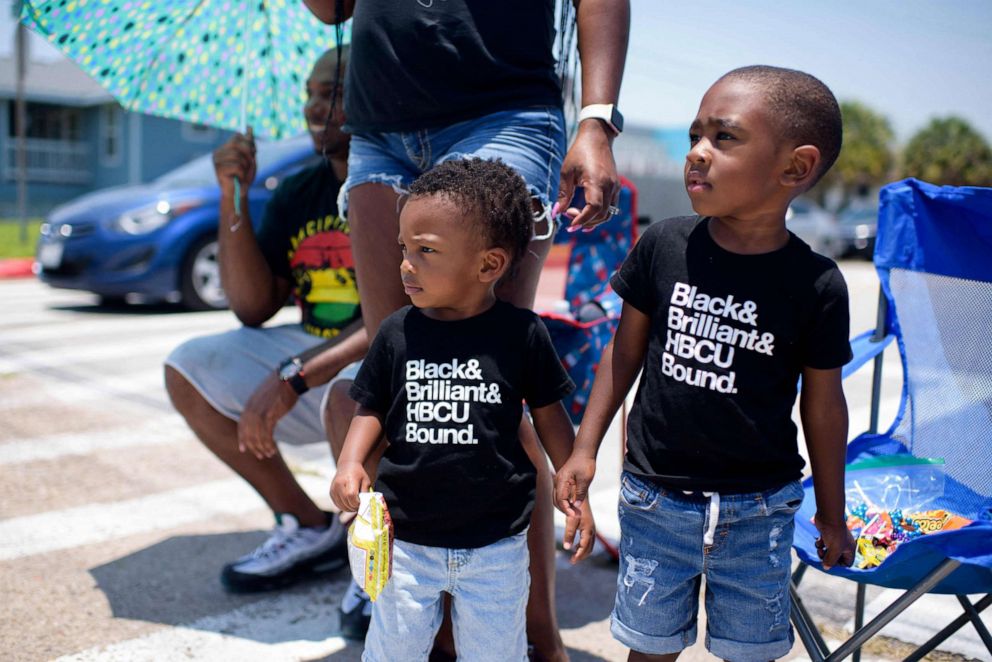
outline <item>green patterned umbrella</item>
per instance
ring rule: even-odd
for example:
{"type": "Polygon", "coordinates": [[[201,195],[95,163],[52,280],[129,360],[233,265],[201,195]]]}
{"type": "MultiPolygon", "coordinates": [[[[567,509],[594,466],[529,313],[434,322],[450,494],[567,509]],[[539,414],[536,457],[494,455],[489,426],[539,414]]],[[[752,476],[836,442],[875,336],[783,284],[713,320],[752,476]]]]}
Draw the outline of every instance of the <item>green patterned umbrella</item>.
{"type": "Polygon", "coordinates": [[[335,44],[334,29],[319,22],[299,0],[27,0],[24,4],[20,20],[49,40],[99,82],[127,109],[243,132],[250,125],[257,137],[277,139],[302,133],[306,126],[300,110],[305,102],[305,79],[320,54],[335,44]]]}

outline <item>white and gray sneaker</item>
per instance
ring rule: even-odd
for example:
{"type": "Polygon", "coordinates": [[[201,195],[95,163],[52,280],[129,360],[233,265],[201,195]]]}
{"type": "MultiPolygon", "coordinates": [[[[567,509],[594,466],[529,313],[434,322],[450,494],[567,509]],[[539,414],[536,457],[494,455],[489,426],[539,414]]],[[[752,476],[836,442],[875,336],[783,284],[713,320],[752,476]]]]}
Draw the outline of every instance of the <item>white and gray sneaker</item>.
{"type": "Polygon", "coordinates": [[[275,513],[276,525],[268,539],[252,552],[226,565],[221,572],[221,582],[227,590],[234,592],[255,592],[284,587],[308,576],[335,571],[347,565],[346,528],[335,514],[328,513],[328,527],[300,527],[295,515],[283,513],[275,513]]]}

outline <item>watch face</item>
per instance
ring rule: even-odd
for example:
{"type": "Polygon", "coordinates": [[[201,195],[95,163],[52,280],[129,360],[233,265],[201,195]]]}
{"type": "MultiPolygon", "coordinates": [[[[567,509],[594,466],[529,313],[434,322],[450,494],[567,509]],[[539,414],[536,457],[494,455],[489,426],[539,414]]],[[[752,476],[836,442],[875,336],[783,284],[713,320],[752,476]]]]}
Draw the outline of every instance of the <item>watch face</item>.
{"type": "Polygon", "coordinates": [[[286,381],[299,374],[302,367],[301,361],[300,363],[298,359],[286,363],[281,366],[279,370],[279,376],[281,380],[286,381]]]}
{"type": "Polygon", "coordinates": [[[622,132],[623,128],[623,124],[624,120],[622,114],[617,110],[615,106],[611,106],[611,122],[615,128],[617,132],[622,132]]]}

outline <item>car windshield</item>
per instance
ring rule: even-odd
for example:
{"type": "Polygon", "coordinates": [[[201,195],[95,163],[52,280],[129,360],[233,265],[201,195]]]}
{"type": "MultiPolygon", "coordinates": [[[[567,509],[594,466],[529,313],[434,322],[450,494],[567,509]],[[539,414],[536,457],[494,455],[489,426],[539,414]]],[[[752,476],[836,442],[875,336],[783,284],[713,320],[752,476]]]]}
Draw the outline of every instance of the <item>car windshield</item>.
{"type": "MultiPolygon", "coordinates": [[[[207,153],[155,179],[154,184],[173,188],[207,186],[217,183],[212,160],[212,153],[207,153]]],[[[304,146],[311,143],[309,137],[304,136],[276,142],[258,142],[257,150],[257,172],[262,173],[267,171],[275,164],[298,151],[304,146]]]]}

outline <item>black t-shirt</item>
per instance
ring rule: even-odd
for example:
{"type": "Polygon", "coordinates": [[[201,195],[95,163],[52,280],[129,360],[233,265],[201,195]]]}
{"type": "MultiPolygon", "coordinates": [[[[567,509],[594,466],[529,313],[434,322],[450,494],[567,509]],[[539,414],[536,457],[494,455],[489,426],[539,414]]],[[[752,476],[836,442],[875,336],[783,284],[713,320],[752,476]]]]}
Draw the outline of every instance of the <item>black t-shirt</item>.
{"type": "Polygon", "coordinates": [[[797,430],[791,418],[802,368],[830,369],[842,366],[850,359],[848,298],[845,282],[835,263],[813,251],[791,232],[787,246],[769,253],[754,255],[733,254],[719,247],[709,235],[707,218],[679,217],[654,224],[643,235],[610,283],[625,301],[652,319],[643,372],[628,423],[628,448],[624,468],[672,488],[736,493],[770,489],[800,477],[804,462],[797,449],[797,430]]]}
{"type": "Polygon", "coordinates": [[[283,180],[266,207],[257,235],[259,245],[274,274],[291,280],[294,284],[294,294],[301,309],[304,330],[313,335],[331,338],[360,315],[358,294],[348,224],[338,214],[336,199],[340,184],[327,164],[319,163],[283,180]]]}
{"type": "Polygon", "coordinates": [[[384,494],[398,539],[422,545],[455,548],[477,548],[523,531],[529,521],[535,493],[535,469],[521,445],[518,434],[523,400],[533,409],[555,403],[575,387],[561,365],[543,323],[534,313],[499,301],[486,312],[460,321],[439,321],[426,317],[419,309],[407,306],[385,319],[349,393],[357,402],[384,416],[388,448],[379,464],[375,488],[384,494]]]}
{"type": "Polygon", "coordinates": [[[407,131],[443,126],[501,110],[534,106],[557,106],[561,104],[560,86],[555,71],[554,44],[554,0],[434,0],[430,1],[362,0],[356,3],[352,25],[351,52],[345,86],[346,129],[352,133],[407,131]]]}

